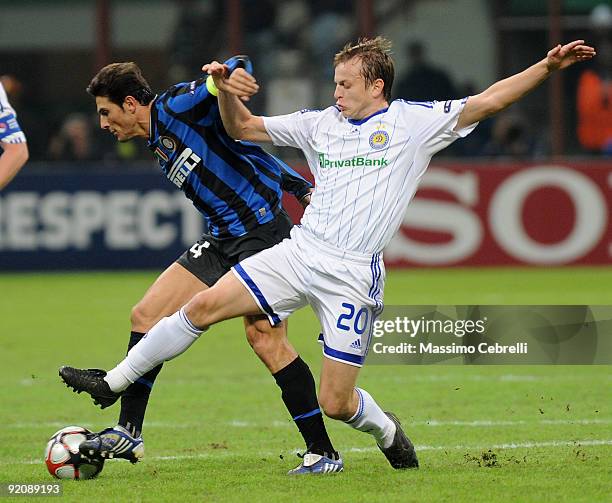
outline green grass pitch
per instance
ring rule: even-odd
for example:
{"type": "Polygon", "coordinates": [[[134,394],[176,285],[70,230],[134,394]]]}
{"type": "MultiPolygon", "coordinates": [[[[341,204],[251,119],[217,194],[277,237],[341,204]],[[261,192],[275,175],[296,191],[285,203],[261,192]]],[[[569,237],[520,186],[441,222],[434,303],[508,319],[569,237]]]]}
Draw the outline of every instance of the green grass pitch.
{"type": "MultiPolygon", "coordinates": [[[[325,477],[289,478],[284,473],[297,464],[301,440],[281,402],[278,388],[246,344],[240,320],[216,326],[185,354],[166,365],[155,386],[145,425],[146,458],[134,466],[123,460],[108,461],[100,477],[94,481],[63,482],[63,501],[145,502],[230,501],[327,501],[578,502],[612,501],[612,369],[608,366],[368,366],[361,372],[360,383],[386,408],[397,413],[418,449],[422,469],[398,473],[390,468],[370,437],[331,420],[327,422],[332,439],[345,460],[345,473],[325,477]]],[[[60,383],[56,369],[62,364],[110,368],[122,357],[127,341],[129,311],[156,275],[152,273],[94,273],[90,274],[0,275],[0,349],[2,357],[0,388],[0,482],[51,482],[41,456],[48,436],[61,427],[75,423],[95,430],[115,423],[118,406],[100,412],[85,395],[75,395],[60,383]]],[[[393,271],[388,274],[385,302],[396,304],[612,304],[612,269],[569,268],[565,269],[476,269],[393,271]]],[[[290,338],[317,376],[321,359],[316,319],[307,307],[289,319],[290,338]]]]}

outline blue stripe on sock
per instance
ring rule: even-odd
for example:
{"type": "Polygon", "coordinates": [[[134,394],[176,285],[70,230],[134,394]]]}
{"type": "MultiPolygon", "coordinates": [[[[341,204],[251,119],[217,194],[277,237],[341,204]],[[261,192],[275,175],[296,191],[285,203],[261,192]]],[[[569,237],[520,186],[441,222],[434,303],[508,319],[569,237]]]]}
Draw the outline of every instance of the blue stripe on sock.
{"type": "Polygon", "coordinates": [[[296,421],[300,419],[304,419],[321,413],[320,407],[309,412],[293,417],[293,420],[296,421]]]}
{"type": "Polygon", "coordinates": [[[142,378],[137,379],[136,382],[140,383],[152,389],[153,385],[153,383],[141,377],[142,378]]]}
{"type": "Polygon", "coordinates": [[[353,417],[346,421],[347,424],[350,424],[354,422],[362,416],[364,407],[364,397],[359,388],[354,388],[357,393],[359,398],[359,402],[358,406],[357,411],[353,417]]]}
{"type": "Polygon", "coordinates": [[[359,388],[355,388],[358,394],[360,399],[359,404],[359,408],[358,413],[355,419],[357,419],[361,417],[362,416],[365,404],[365,400],[364,399],[363,394],[359,388]]]}
{"type": "Polygon", "coordinates": [[[197,327],[190,321],[185,312],[184,307],[179,310],[179,316],[184,323],[186,324],[188,329],[194,333],[198,334],[198,335],[202,333],[202,330],[197,327]]]}

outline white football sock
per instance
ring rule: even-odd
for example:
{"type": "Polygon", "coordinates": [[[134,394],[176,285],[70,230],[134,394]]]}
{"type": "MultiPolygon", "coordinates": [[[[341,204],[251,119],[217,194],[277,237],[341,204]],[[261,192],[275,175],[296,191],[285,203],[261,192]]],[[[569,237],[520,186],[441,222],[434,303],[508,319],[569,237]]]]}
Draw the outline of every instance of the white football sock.
{"type": "Polygon", "coordinates": [[[104,378],[113,392],[121,392],[143,375],[161,363],[177,356],[184,352],[196,341],[203,331],[195,327],[188,319],[184,312],[184,307],[169,317],[162,318],[128,353],[125,359],[119,363],[116,367],[108,372],[104,378]]]}
{"type": "Polygon", "coordinates": [[[348,425],[360,431],[368,433],[374,436],[378,444],[383,448],[387,448],[392,445],[396,430],[396,426],[383,411],[368,392],[362,389],[356,387],[355,389],[359,398],[359,403],[355,415],[346,421],[348,425]]]}

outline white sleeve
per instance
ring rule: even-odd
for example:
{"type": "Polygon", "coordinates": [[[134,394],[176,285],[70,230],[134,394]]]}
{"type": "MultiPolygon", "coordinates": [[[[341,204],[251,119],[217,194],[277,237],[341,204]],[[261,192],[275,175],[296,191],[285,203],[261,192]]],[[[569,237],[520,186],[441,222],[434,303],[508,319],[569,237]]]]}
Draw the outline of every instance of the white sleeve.
{"type": "Polygon", "coordinates": [[[303,150],[308,147],[314,123],[319,115],[321,111],[303,110],[291,114],[268,117],[263,117],[265,127],[274,145],[279,146],[287,146],[299,148],[303,150]]]}
{"type": "Polygon", "coordinates": [[[26,142],[26,138],[17,121],[15,112],[11,107],[2,84],[0,82],[0,142],[5,143],[22,143],[26,142]]]}
{"type": "Polygon", "coordinates": [[[15,114],[11,112],[0,112],[0,143],[25,143],[26,139],[25,135],[22,131],[15,117],[15,114]]]}
{"type": "Polygon", "coordinates": [[[455,100],[427,102],[404,102],[410,111],[409,117],[412,123],[412,130],[416,131],[417,140],[421,142],[429,154],[433,155],[453,143],[456,139],[465,137],[474,130],[478,123],[471,124],[458,131],[454,129],[457,124],[460,115],[468,98],[464,98],[460,100],[455,100]]]}

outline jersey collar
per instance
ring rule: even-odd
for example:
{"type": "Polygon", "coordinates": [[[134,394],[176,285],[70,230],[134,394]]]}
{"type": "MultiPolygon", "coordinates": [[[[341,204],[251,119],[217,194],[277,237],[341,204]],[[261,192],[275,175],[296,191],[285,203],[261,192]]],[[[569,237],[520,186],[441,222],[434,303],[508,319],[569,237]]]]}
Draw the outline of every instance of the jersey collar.
{"type": "Polygon", "coordinates": [[[385,113],[388,109],[390,107],[386,107],[364,118],[359,120],[351,119],[347,119],[350,124],[354,125],[361,125],[363,124],[373,117],[380,114],[385,113]]]}
{"type": "Polygon", "coordinates": [[[149,126],[149,145],[153,144],[156,140],[157,130],[156,123],[157,125],[157,111],[156,102],[159,95],[156,95],[152,101],[150,109],[149,126]]]}

